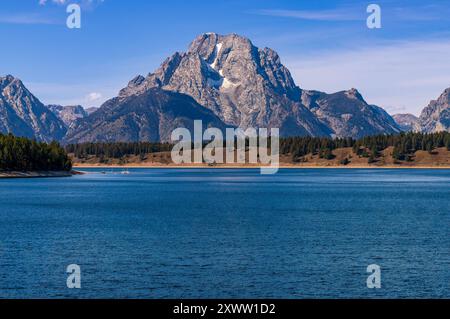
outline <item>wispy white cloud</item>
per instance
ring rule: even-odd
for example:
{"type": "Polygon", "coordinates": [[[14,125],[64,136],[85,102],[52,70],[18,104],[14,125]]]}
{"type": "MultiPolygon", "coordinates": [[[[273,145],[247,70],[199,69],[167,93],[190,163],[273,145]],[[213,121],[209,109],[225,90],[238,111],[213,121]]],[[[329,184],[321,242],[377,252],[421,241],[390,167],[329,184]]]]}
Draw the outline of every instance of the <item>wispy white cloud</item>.
{"type": "Polygon", "coordinates": [[[385,108],[390,112],[406,111],[417,114],[433,99],[437,98],[445,88],[450,87],[450,65],[448,61],[448,52],[450,52],[450,41],[441,40],[434,41],[398,42],[399,43],[380,44],[368,47],[338,51],[331,51],[318,55],[303,55],[292,56],[285,59],[285,63],[292,72],[297,84],[306,89],[315,89],[330,92],[334,92],[355,87],[359,89],[369,103],[377,104],[385,108]]]}
{"type": "Polygon", "coordinates": [[[382,10],[386,15],[394,20],[399,21],[422,22],[437,21],[441,19],[446,19],[450,13],[450,8],[446,2],[445,4],[443,0],[442,3],[437,3],[429,4],[425,3],[419,6],[410,6],[398,7],[386,8],[386,10],[382,10]]]}
{"type": "Polygon", "coordinates": [[[46,5],[48,1],[49,2],[50,2],[61,5],[65,4],[65,3],[69,1],[65,0],[49,0],[51,1],[45,0],[39,0],[39,4],[42,5],[46,5]]]}
{"type": "Polygon", "coordinates": [[[89,93],[86,97],[86,100],[90,103],[95,102],[101,99],[102,99],[103,95],[101,93],[97,92],[93,92],[89,93]]]}
{"type": "Polygon", "coordinates": [[[0,23],[3,24],[28,24],[33,25],[40,24],[49,25],[57,24],[61,23],[51,18],[35,13],[18,13],[16,14],[0,14],[0,23]]]}
{"type": "Polygon", "coordinates": [[[90,8],[96,5],[98,5],[104,2],[106,0],[39,0],[39,5],[44,6],[51,3],[53,4],[60,5],[66,5],[70,3],[76,3],[86,8],[90,8]]]}
{"type": "Polygon", "coordinates": [[[306,20],[329,21],[358,21],[367,19],[364,11],[363,14],[359,14],[353,10],[342,9],[328,10],[316,10],[312,11],[306,10],[293,10],[271,9],[263,9],[254,11],[255,14],[268,16],[281,17],[301,19],[306,20]]]}
{"type": "Polygon", "coordinates": [[[117,93],[123,84],[112,85],[101,82],[98,85],[102,85],[102,92],[93,91],[91,90],[97,86],[97,84],[89,83],[90,84],[82,83],[66,83],[44,82],[30,82],[23,80],[28,89],[45,104],[76,105],[81,105],[86,108],[95,106],[96,107],[100,106],[107,100],[117,95],[117,93]]]}
{"type": "MultiPolygon", "coordinates": [[[[348,4],[336,8],[330,9],[304,10],[270,9],[264,9],[256,10],[250,13],[259,15],[277,17],[291,18],[303,20],[326,21],[362,21],[367,19],[368,14],[364,4],[348,4]]],[[[435,4],[425,4],[418,6],[395,6],[385,5],[381,6],[383,17],[393,21],[427,22],[447,18],[450,11],[448,4],[440,3],[435,4]]]]}
{"type": "MultiPolygon", "coordinates": [[[[50,25],[63,24],[65,23],[64,16],[59,17],[59,19],[52,18],[50,17],[40,10],[38,10],[39,12],[5,13],[0,13],[0,24],[29,24],[31,25],[44,24],[50,25]]],[[[38,0],[39,5],[43,7],[47,6],[49,4],[54,4],[59,6],[66,5],[70,3],[76,3],[80,4],[83,8],[88,9],[93,9],[98,5],[104,2],[104,0],[38,0]]]]}

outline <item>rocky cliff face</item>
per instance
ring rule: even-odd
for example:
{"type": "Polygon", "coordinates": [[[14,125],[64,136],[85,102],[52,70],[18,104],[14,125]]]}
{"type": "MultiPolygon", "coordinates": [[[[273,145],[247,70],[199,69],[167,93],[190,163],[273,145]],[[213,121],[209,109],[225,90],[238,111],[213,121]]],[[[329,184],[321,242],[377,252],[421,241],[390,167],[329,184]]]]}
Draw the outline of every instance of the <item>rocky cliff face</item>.
{"type": "Polygon", "coordinates": [[[67,128],[73,127],[76,121],[80,119],[82,119],[88,116],[87,110],[86,112],[83,107],[79,105],[71,106],[51,105],[46,106],[56,115],[63,121],[67,128]]]}
{"type": "Polygon", "coordinates": [[[423,110],[419,118],[419,120],[415,128],[421,131],[426,133],[430,133],[442,131],[450,131],[450,88],[447,88],[437,100],[432,100],[428,106],[423,110]]]}
{"type": "Polygon", "coordinates": [[[0,133],[11,133],[17,136],[21,136],[35,139],[39,141],[44,141],[49,142],[53,140],[61,140],[66,133],[66,129],[64,123],[35,97],[23,84],[20,80],[10,75],[4,77],[0,77],[0,133]]]}
{"type": "Polygon", "coordinates": [[[418,119],[419,118],[412,114],[396,114],[392,116],[393,118],[401,129],[406,132],[413,131],[415,131],[418,124],[418,119]]]}
{"type": "Polygon", "coordinates": [[[75,127],[70,129],[64,141],[65,143],[100,142],[113,142],[120,141],[124,142],[135,141],[169,141],[173,130],[180,127],[185,127],[193,133],[194,120],[202,120],[204,129],[208,127],[215,127],[220,129],[224,132],[226,128],[222,121],[209,110],[198,104],[190,97],[186,95],[162,90],[158,88],[152,88],[143,93],[122,98],[115,98],[108,101],[98,110],[82,121],[77,121],[75,127]]]}
{"type": "Polygon", "coordinates": [[[356,89],[329,94],[316,91],[303,91],[301,97],[302,103],[308,107],[324,124],[332,130],[331,137],[348,137],[359,138],[370,135],[387,134],[399,133],[401,130],[391,116],[381,108],[377,106],[368,104],[356,89]]]}
{"type": "Polygon", "coordinates": [[[139,76],[133,79],[126,88],[119,93],[121,97],[140,93],[152,87],[158,87],[163,89],[187,94],[191,96],[200,104],[211,110],[227,124],[243,127],[279,127],[283,136],[301,135],[351,137],[355,138],[367,135],[398,133],[400,129],[393,119],[381,108],[367,104],[356,90],[329,94],[313,91],[304,91],[295,84],[288,69],[282,64],[277,53],[270,48],[258,49],[248,39],[234,34],[223,36],[213,33],[198,36],[191,44],[186,53],[176,53],[165,61],[157,71],[145,77],[139,76]]]}
{"type": "Polygon", "coordinates": [[[187,53],[176,53],[165,61],[155,73],[149,74],[146,78],[139,76],[133,79],[128,86],[119,95],[123,97],[144,92],[149,88],[156,87],[175,92],[183,93],[192,97],[200,104],[214,112],[226,124],[243,128],[254,127],[279,127],[282,135],[303,135],[328,136],[330,132],[311,112],[300,103],[301,90],[296,86],[288,70],[281,63],[278,54],[269,48],[258,49],[246,38],[233,34],[225,36],[209,33],[197,37],[191,44],[187,53]]]}

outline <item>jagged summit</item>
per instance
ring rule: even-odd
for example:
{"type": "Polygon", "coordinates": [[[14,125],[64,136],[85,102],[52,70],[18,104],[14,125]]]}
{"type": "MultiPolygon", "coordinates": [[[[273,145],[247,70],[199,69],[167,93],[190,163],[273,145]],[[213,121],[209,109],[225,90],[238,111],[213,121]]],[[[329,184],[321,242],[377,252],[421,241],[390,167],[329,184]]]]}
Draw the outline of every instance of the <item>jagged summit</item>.
{"type": "Polygon", "coordinates": [[[214,33],[206,33],[195,38],[184,53],[177,52],[167,59],[163,63],[155,72],[148,75],[144,80],[142,76],[135,77],[125,89],[120,92],[119,97],[123,98],[135,94],[141,94],[150,88],[157,87],[170,91],[186,94],[194,98],[198,103],[211,110],[223,121],[228,125],[244,127],[280,127],[283,135],[306,135],[327,136],[331,132],[315,118],[313,114],[300,103],[301,90],[296,86],[288,69],[282,65],[278,54],[269,48],[259,49],[252,44],[250,40],[237,34],[221,35],[214,33]]]}
{"type": "Polygon", "coordinates": [[[415,129],[428,133],[443,131],[450,131],[450,88],[446,88],[437,100],[432,100],[428,106],[422,111],[415,129]]]}
{"type": "Polygon", "coordinates": [[[13,76],[9,74],[3,77],[0,77],[0,87],[3,88],[8,85],[12,82],[16,80],[20,81],[13,76]]]}
{"type": "Polygon", "coordinates": [[[11,133],[17,136],[22,136],[36,139],[40,141],[45,141],[58,140],[62,139],[66,131],[64,124],[27,89],[21,80],[11,75],[7,75],[4,77],[0,77],[0,133],[11,133]]]}
{"type": "Polygon", "coordinates": [[[0,77],[0,88],[3,90],[8,90],[9,93],[14,94],[20,94],[22,93],[27,95],[31,94],[20,79],[15,77],[12,75],[7,75],[4,77],[0,77]]]}
{"type": "Polygon", "coordinates": [[[366,102],[363,97],[360,93],[356,88],[351,88],[351,89],[344,92],[346,95],[347,96],[350,98],[359,100],[365,103],[367,103],[366,102]]]}

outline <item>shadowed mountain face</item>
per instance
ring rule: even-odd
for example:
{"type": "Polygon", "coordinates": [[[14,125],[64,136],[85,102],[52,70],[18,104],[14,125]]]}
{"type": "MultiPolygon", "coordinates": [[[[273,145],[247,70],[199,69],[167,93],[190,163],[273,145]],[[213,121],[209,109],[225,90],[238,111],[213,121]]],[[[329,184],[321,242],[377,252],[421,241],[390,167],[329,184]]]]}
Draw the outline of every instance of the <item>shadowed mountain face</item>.
{"type": "Polygon", "coordinates": [[[416,129],[421,131],[425,133],[430,133],[442,131],[450,131],[450,88],[447,88],[437,100],[432,100],[428,106],[423,110],[419,118],[418,124],[416,125],[416,129]]]}
{"type": "Polygon", "coordinates": [[[225,125],[212,112],[198,104],[189,96],[173,92],[164,91],[157,88],[152,88],[143,93],[122,98],[115,98],[108,101],[98,110],[82,121],[77,121],[75,127],[69,131],[64,141],[66,143],[78,143],[95,141],[102,142],[125,141],[170,141],[172,131],[179,127],[185,127],[193,133],[194,120],[202,120],[204,129],[208,127],[215,127],[221,129],[224,133],[225,125]]]}
{"type": "Polygon", "coordinates": [[[415,131],[417,127],[419,118],[412,114],[396,114],[392,116],[393,118],[401,129],[406,132],[411,131],[415,131]]]}
{"type": "Polygon", "coordinates": [[[20,80],[10,75],[4,77],[0,77],[0,133],[11,133],[17,136],[21,136],[35,139],[39,141],[44,141],[49,142],[53,140],[61,140],[66,132],[66,128],[63,122],[45,106],[32,94],[30,93],[20,80]]]}

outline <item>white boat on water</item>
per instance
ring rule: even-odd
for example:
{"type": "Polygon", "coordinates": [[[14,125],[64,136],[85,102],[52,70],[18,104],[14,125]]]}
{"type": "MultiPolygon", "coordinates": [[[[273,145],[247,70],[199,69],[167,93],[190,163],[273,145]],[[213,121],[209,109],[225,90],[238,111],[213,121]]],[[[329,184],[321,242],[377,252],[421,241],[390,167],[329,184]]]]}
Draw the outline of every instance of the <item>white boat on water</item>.
{"type": "Polygon", "coordinates": [[[120,173],[124,175],[129,175],[130,173],[128,169],[123,171],[120,173]]]}

